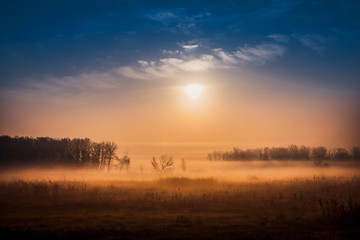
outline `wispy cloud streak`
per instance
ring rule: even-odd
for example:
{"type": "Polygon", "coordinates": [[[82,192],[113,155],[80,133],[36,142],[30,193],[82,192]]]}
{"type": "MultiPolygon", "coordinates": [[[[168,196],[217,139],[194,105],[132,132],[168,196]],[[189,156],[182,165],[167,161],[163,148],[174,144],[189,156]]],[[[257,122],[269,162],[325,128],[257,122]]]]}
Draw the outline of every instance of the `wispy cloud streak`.
{"type": "Polygon", "coordinates": [[[313,50],[319,54],[322,55],[325,48],[324,46],[326,42],[326,39],[323,37],[319,35],[315,34],[307,34],[305,35],[299,36],[298,38],[301,44],[305,45],[304,46],[309,48],[313,50]]]}
{"type": "Polygon", "coordinates": [[[148,61],[142,60],[138,61],[140,66],[129,66],[117,68],[117,72],[126,77],[130,78],[141,79],[164,78],[173,76],[181,72],[202,72],[217,69],[229,69],[241,65],[253,65],[257,66],[265,64],[268,61],[272,61],[281,56],[285,53],[285,48],[281,45],[270,43],[262,43],[257,45],[240,47],[233,51],[226,51],[221,48],[212,49],[208,52],[204,52],[198,55],[187,52],[187,50],[197,48],[199,45],[190,45],[192,47],[183,47],[188,45],[180,45],[184,50],[163,51],[164,57],[159,59],[160,60],[148,61]]]}
{"type": "Polygon", "coordinates": [[[303,0],[272,0],[270,4],[260,9],[256,12],[256,15],[260,16],[262,18],[267,18],[269,19],[277,17],[291,10],[298,5],[304,2],[303,0]]]}
{"type": "Polygon", "coordinates": [[[268,35],[268,39],[269,38],[277,42],[284,43],[288,43],[289,41],[289,36],[284,35],[280,34],[270,34],[272,35],[268,35]]]}
{"type": "Polygon", "coordinates": [[[49,94],[55,94],[63,92],[71,93],[76,92],[83,92],[110,91],[116,89],[120,89],[126,79],[153,80],[169,79],[183,73],[194,73],[205,72],[222,69],[240,68],[245,66],[257,66],[262,65],[269,61],[272,61],[284,54],[285,48],[281,45],[269,43],[262,43],[252,46],[246,46],[240,47],[232,51],[227,51],[221,48],[210,49],[205,47],[201,48],[200,44],[179,44],[179,49],[167,50],[163,50],[161,58],[148,60],[141,59],[137,61],[137,64],[112,68],[105,72],[96,72],[84,73],[73,76],[57,77],[48,76],[41,81],[32,81],[29,85],[31,90],[45,92],[49,94]]]}

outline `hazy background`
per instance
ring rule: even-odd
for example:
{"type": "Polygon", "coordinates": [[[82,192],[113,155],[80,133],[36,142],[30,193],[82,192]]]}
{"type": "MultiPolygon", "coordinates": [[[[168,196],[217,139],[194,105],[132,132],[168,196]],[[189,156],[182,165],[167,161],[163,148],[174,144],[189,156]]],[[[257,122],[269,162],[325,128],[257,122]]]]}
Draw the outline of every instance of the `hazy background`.
{"type": "Polygon", "coordinates": [[[119,147],[119,153],[128,151],[130,155],[138,156],[168,153],[181,157],[198,156],[215,149],[228,149],[232,146],[248,147],[285,146],[289,144],[322,145],[329,147],[360,145],[359,49],[359,5],[351,1],[276,1],[217,2],[199,1],[188,3],[180,1],[104,1],[96,3],[59,1],[47,3],[21,1],[7,2],[1,9],[0,66],[0,133],[13,136],[88,137],[95,141],[115,141],[119,147]],[[185,85],[195,83],[205,86],[199,99],[191,99],[184,91],[185,85]]]}

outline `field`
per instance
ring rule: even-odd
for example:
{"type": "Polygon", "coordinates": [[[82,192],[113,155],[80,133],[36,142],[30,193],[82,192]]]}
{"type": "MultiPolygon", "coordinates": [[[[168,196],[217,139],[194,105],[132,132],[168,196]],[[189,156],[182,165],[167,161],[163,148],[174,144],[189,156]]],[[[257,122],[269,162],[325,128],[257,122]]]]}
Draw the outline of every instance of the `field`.
{"type": "MultiPolygon", "coordinates": [[[[102,174],[93,175],[74,170],[73,177],[61,175],[55,176],[53,172],[45,178],[45,170],[36,172],[37,179],[29,176],[35,176],[35,172],[2,174],[0,185],[0,223],[1,235],[9,239],[141,239],[360,239],[359,219],[360,215],[360,176],[356,175],[357,169],[342,175],[334,170],[314,170],[306,174],[297,174],[281,175],[281,168],[277,167],[280,177],[264,175],[264,169],[260,170],[242,178],[226,177],[226,173],[221,176],[212,177],[204,174],[169,174],[157,175],[153,174],[143,178],[126,175],[102,174]]],[[[61,170],[68,172],[73,170],[61,170]]]]}

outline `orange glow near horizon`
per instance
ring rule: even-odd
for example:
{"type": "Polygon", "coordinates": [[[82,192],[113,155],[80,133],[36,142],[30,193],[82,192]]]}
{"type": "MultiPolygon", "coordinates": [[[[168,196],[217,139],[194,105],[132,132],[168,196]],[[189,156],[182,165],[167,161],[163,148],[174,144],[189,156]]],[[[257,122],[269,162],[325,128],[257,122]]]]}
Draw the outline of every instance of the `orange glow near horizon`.
{"type": "Polygon", "coordinates": [[[147,86],[109,92],[81,92],[77,94],[62,93],[51,95],[27,92],[14,92],[6,96],[7,101],[1,108],[5,114],[1,120],[2,134],[23,136],[78,137],[88,137],[96,141],[114,141],[125,146],[134,143],[214,143],[245,147],[272,146],[294,144],[337,146],[348,146],[358,144],[359,139],[357,134],[349,124],[351,113],[350,105],[340,97],[318,91],[286,86],[272,82],[260,83],[245,77],[240,79],[230,80],[231,84],[224,85],[216,79],[224,79],[224,76],[202,76],[207,81],[201,81],[196,84],[182,80],[172,81],[160,86],[147,86]]]}

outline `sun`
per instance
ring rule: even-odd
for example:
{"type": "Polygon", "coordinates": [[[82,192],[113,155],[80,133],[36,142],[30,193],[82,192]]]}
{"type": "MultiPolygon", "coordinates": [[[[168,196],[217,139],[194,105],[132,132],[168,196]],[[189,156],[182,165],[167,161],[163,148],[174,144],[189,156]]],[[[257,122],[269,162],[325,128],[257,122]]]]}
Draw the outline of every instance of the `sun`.
{"type": "Polygon", "coordinates": [[[203,88],[203,86],[198,84],[190,84],[185,87],[185,91],[189,96],[190,98],[195,99],[199,98],[202,92],[203,88]]]}

